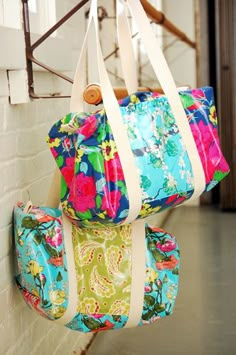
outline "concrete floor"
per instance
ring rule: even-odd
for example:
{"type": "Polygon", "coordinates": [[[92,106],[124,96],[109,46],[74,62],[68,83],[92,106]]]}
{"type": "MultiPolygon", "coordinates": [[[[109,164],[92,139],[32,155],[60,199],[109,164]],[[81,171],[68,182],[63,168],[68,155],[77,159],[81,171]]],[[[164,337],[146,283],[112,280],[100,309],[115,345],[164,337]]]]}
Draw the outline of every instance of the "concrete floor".
{"type": "Polygon", "coordinates": [[[147,326],[131,329],[102,332],[97,335],[87,355],[171,355],[175,354],[184,355],[236,355],[236,213],[222,213],[216,209],[189,207],[180,207],[175,209],[165,225],[165,229],[176,236],[179,242],[181,253],[181,268],[179,293],[174,314],[169,317],[147,326]]]}

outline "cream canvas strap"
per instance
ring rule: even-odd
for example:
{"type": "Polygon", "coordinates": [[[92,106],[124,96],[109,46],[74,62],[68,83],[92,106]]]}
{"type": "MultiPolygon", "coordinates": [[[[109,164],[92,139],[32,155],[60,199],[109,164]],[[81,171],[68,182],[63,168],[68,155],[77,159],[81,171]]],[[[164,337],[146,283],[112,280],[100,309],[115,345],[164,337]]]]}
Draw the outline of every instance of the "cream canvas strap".
{"type": "Polygon", "coordinates": [[[64,242],[66,253],[67,264],[68,276],[69,287],[68,292],[68,306],[65,312],[61,318],[54,321],[56,322],[65,325],[71,321],[77,315],[78,301],[77,280],[73,246],[72,237],[72,224],[66,216],[62,212],[62,221],[64,238],[64,242]]]}
{"type": "Polygon", "coordinates": [[[128,18],[126,12],[126,7],[123,6],[122,3],[117,0],[116,3],[116,12],[117,14],[116,19],[117,33],[119,48],[119,52],[121,61],[121,65],[125,82],[126,87],[129,94],[132,94],[137,91],[138,87],[137,69],[134,49],[132,41],[132,36],[128,18]]]}
{"type": "MultiPolygon", "coordinates": [[[[135,327],[139,324],[142,316],[144,300],[144,292],[146,267],[145,229],[145,223],[142,221],[137,221],[132,223],[131,236],[132,240],[131,261],[131,277],[130,300],[130,305],[128,319],[124,327],[126,328],[135,327]]],[[[72,224],[64,214],[62,220],[63,223],[65,248],[67,257],[67,265],[69,282],[68,301],[68,306],[63,316],[55,321],[58,323],[66,324],[73,320],[78,312],[78,299],[76,271],[74,260],[74,252],[72,242],[72,224]]]]}
{"type": "MultiPolygon", "coordinates": [[[[189,125],[187,117],[182,104],[173,78],[162,51],[152,29],[144,10],[139,1],[135,0],[126,0],[121,3],[126,4],[129,9],[138,29],[141,39],[155,74],[168,100],[184,143],[191,163],[193,174],[193,180],[194,192],[190,199],[195,199],[200,196],[205,189],[205,176],[203,168],[197,148],[189,125]]],[[[120,55],[122,63],[122,68],[124,68],[126,63],[125,58],[125,46],[121,43],[131,43],[133,42],[126,37],[130,36],[131,31],[123,32],[121,26],[119,27],[119,21],[117,21],[117,26],[119,45],[121,51],[120,55]]],[[[136,79],[135,78],[134,70],[124,70],[123,72],[128,92],[133,89],[132,84],[136,79]],[[133,75],[133,79],[130,77],[133,75]]],[[[135,65],[134,55],[129,55],[129,68],[137,66],[135,65]]],[[[118,17],[122,15],[128,17],[123,5],[120,6],[123,6],[123,10],[118,12],[118,17]]],[[[127,19],[126,23],[129,25],[127,19]]],[[[124,19],[122,21],[124,24],[124,19]]]]}
{"type": "Polygon", "coordinates": [[[46,206],[53,208],[58,208],[60,204],[60,189],[61,179],[61,175],[60,171],[58,167],[56,167],[52,180],[47,198],[46,202],[46,206]]]}
{"type": "MultiPolygon", "coordinates": [[[[142,220],[132,223],[132,249],[131,253],[132,263],[132,275],[130,301],[130,309],[128,319],[125,327],[136,326],[140,321],[143,309],[144,288],[145,280],[145,224],[142,220]]],[[[55,322],[66,324],[72,320],[77,312],[78,303],[77,286],[73,251],[72,240],[72,224],[64,214],[63,217],[63,222],[65,246],[67,253],[69,281],[69,301],[68,308],[63,316],[55,322]]],[[[82,94],[84,86],[85,80],[84,74],[80,75],[83,67],[85,69],[81,73],[85,73],[86,64],[85,57],[85,52],[87,41],[87,36],[93,23],[96,30],[96,38],[99,43],[98,35],[97,12],[97,1],[92,0],[89,23],[76,72],[72,92],[70,107],[71,111],[75,111],[79,112],[83,110],[83,99],[82,94]]],[[[57,168],[54,175],[47,201],[47,206],[58,208],[60,201],[60,170],[57,168]]],[[[110,107],[115,101],[116,112],[114,117],[123,123],[122,118],[119,112],[119,106],[114,96],[111,103],[109,103],[110,96],[106,94],[113,91],[111,85],[105,81],[105,87],[101,85],[104,100],[104,92],[110,107]]],[[[129,216],[130,220],[134,220],[139,212],[141,207],[141,193],[139,181],[136,181],[137,191],[135,191],[134,183],[132,189],[138,198],[135,203],[138,207],[133,215],[129,216]]],[[[106,76],[109,81],[101,53],[100,44],[97,49],[99,61],[98,65],[102,66],[99,73],[106,76]]],[[[110,121],[110,115],[113,115],[113,108],[109,108],[107,112],[110,121]]],[[[135,182],[134,176],[130,175],[130,185],[132,180],[135,182]]],[[[123,127],[122,132],[126,137],[127,134],[123,127]]],[[[127,160],[126,167],[131,163],[127,160]]],[[[137,180],[137,172],[135,169],[136,180],[137,180]]],[[[104,104],[107,111],[107,105],[104,104]]],[[[117,126],[115,129],[119,129],[117,126]]]]}
{"type": "MultiPolygon", "coordinates": [[[[88,28],[85,38],[75,76],[74,84],[72,89],[71,106],[71,111],[83,111],[83,92],[85,80],[86,57],[87,36],[91,31],[95,31],[98,68],[104,106],[112,129],[119,153],[124,173],[127,186],[130,205],[130,211],[126,223],[135,219],[139,213],[142,199],[139,178],[135,165],[127,134],[120,112],[119,106],[113,92],[106,70],[102,55],[98,33],[97,10],[97,0],[92,0],[88,28]]],[[[192,164],[194,179],[194,192],[193,197],[199,196],[205,188],[205,178],[201,163],[193,137],[187,119],[171,74],[162,52],[152,31],[149,22],[139,1],[135,0],[127,0],[126,2],[138,28],[142,40],[147,52],[156,75],[163,89],[168,100],[174,115],[192,164]]],[[[145,231],[143,221],[139,221],[132,224],[132,274],[131,297],[129,319],[126,325],[127,327],[137,325],[141,317],[143,304],[145,273],[145,250],[144,245],[145,231]]],[[[55,207],[56,200],[59,202],[59,192],[53,186],[50,205],[50,198],[47,205],[55,207]],[[57,196],[53,199],[52,197],[55,192],[57,196]]],[[[65,317],[70,318],[69,313],[73,313],[75,309],[75,293],[71,305],[71,311],[66,312],[65,317]]],[[[130,79],[130,87],[129,92],[135,85],[133,79],[130,79]]],[[[71,230],[66,229],[65,233],[71,237],[71,230]]]]}
{"type": "Polygon", "coordinates": [[[144,300],[144,292],[146,269],[146,261],[145,232],[145,224],[143,220],[139,220],[132,223],[132,242],[131,269],[131,282],[130,303],[130,307],[128,320],[124,327],[127,328],[134,327],[138,325],[141,319],[143,310],[144,300]]]}
{"type": "Polygon", "coordinates": [[[94,33],[96,41],[96,58],[101,89],[103,101],[103,103],[116,145],[123,171],[126,183],[129,206],[128,215],[124,223],[132,223],[138,216],[142,206],[142,193],[139,173],[137,169],[129,141],[127,130],[122,117],[119,106],[107,73],[101,49],[99,38],[99,33],[97,13],[97,0],[92,0],[91,5],[88,26],[77,67],[72,90],[71,105],[71,111],[77,111],[78,107],[81,111],[83,102],[82,95],[83,97],[86,57],[86,52],[88,37],[91,32],[94,33]]]}

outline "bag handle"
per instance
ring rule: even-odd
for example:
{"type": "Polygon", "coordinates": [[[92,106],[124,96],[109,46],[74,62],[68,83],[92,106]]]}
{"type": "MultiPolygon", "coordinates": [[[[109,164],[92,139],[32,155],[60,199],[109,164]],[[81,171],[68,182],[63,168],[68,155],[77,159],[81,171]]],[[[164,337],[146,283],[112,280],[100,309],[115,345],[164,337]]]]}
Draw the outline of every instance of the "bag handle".
{"type": "Polygon", "coordinates": [[[122,71],[123,71],[125,81],[125,85],[129,94],[130,95],[138,90],[138,83],[136,63],[133,43],[132,39],[132,35],[129,23],[128,17],[126,13],[126,7],[122,3],[117,0],[116,3],[116,18],[117,36],[118,40],[122,71]]]}
{"type": "MultiPolygon", "coordinates": [[[[129,19],[124,7],[124,1],[120,0],[120,1],[116,0],[116,9],[117,15],[116,20],[117,30],[117,34],[121,64],[122,70],[124,74],[124,79],[126,88],[129,94],[133,94],[136,91],[138,91],[138,83],[136,63],[134,47],[132,39],[132,35],[131,28],[129,23],[129,19]]],[[[190,87],[186,86],[177,87],[178,92],[181,91],[186,90],[190,87]]],[[[126,9],[127,7],[126,3],[125,5],[126,9]]]]}
{"type": "MultiPolygon", "coordinates": [[[[139,180],[132,153],[129,143],[126,130],[122,118],[119,107],[110,83],[102,55],[99,39],[97,12],[97,0],[92,0],[88,26],[76,71],[74,83],[72,88],[71,105],[71,111],[83,111],[83,92],[86,62],[85,50],[87,45],[88,35],[93,25],[95,30],[97,58],[102,93],[104,105],[113,133],[119,153],[126,181],[130,205],[129,211],[131,212],[125,222],[128,223],[136,218],[141,208],[141,192],[139,180]]],[[[191,198],[196,198],[202,193],[205,188],[205,177],[201,162],[192,134],[191,130],[173,79],[163,54],[155,37],[145,13],[139,1],[135,0],[126,0],[127,5],[137,26],[152,66],[163,90],[168,100],[189,156],[192,165],[194,181],[194,192],[191,198]]]]}
{"type": "MultiPolygon", "coordinates": [[[[155,74],[168,100],[187,151],[192,166],[194,183],[194,192],[190,199],[194,199],[200,196],[205,189],[205,176],[201,161],[188,121],[187,117],[180,99],[178,91],[171,73],[162,51],[154,34],[148,19],[140,1],[134,0],[125,0],[121,2],[126,4],[136,24],[143,44],[145,48],[155,74]]],[[[121,44],[127,42],[127,35],[131,35],[129,30],[126,35],[118,26],[117,28],[118,32],[119,46],[122,52],[125,47],[121,44]]],[[[129,70],[129,71],[124,70],[124,74],[126,85],[129,86],[132,81],[130,77],[134,71],[129,70]]],[[[123,62],[122,69],[125,65],[125,52],[120,56],[123,62]]],[[[133,66],[135,62],[133,59],[131,66],[133,66]]],[[[125,10],[124,15],[126,16],[125,10]]]]}
{"type": "MultiPolygon", "coordinates": [[[[132,36],[127,15],[126,14],[124,5],[117,0],[116,3],[116,10],[117,14],[116,18],[118,42],[120,46],[120,50],[122,70],[125,74],[125,80],[129,95],[137,90],[138,86],[137,71],[136,72],[135,58],[132,40],[132,36]]],[[[74,82],[72,86],[72,90],[70,104],[70,111],[82,112],[84,108],[84,102],[83,93],[85,85],[86,61],[86,50],[90,28],[92,17],[95,19],[96,23],[95,29],[96,33],[96,41],[100,47],[98,26],[97,19],[97,13],[94,12],[97,7],[97,0],[96,3],[92,0],[91,5],[89,18],[86,32],[82,46],[80,55],[74,77],[74,82]]],[[[96,64],[99,66],[99,63],[96,64]]]]}
{"type": "Polygon", "coordinates": [[[84,39],[78,64],[76,69],[72,91],[70,106],[70,111],[83,111],[83,93],[85,80],[86,56],[88,37],[91,33],[95,33],[96,51],[96,57],[101,88],[104,106],[118,151],[125,178],[129,203],[129,210],[125,223],[131,223],[136,219],[141,209],[142,201],[142,192],[140,184],[140,180],[131,148],[129,142],[126,128],[123,121],[118,103],[114,93],[106,70],[99,39],[99,31],[97,13],[97,0],[92,0],[91,5],[88,26],[84,39]]]}

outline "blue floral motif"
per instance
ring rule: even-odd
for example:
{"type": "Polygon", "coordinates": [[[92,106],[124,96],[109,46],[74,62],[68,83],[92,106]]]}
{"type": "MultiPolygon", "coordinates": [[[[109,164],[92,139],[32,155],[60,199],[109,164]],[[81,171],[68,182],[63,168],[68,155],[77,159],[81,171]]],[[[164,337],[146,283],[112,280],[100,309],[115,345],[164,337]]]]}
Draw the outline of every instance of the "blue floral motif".
{"type": "MultiPolygon", "coordinates": [[[[82,226],[98,227],[106,224],[110,226],[124,222],[129,210],[129,205],[126,184],[118,152],[105,111],[103,109],[92,114],[80,113],[70,113],[53,125],[49,133],[48,142],[52,153],[61,171],[62,177],[61,199],[63,209],[68,216],[82,226]]],[[[139,173],[142,192],[142,207],[138,218],[143,218],[179,204],[190,198],[194,191],[192,166],[167,98],[163,95],[147,92],[138,92],[120,101],[120,109],[127,131],[136,166],[139,173]]],[[[179,93],[199,154],[205,175],[206,185],[205,189],[207,192],[228,174],[229,168],[221,152],[217,130],[217,121],[212,88],[206,87],[199,89],[183,91],[179,93]]]]}
{"type": "MultiPolygon", "coordinates": [[[[68,274],[73,271],[69,268],[66,257],[67,251],[65,245],[61,220],[61,211],[57,209],[31,207],[30,211],[24,211],[25,206],[20,203],[14,208],[16,254],[19,273],[16,279],[17,285],[26,303],[38,314],[52,321],[60,318],[67,312],[69,299],[69,289],[68,274]]],[[[173,311],[178,290],[179,268],[180,255],[176,239],[171,235],[161,229],[146,225],[145,252],[146,258],[145,281],[143,287],[144,296],[143,311],[138,326],[151,323],[163,317],[170,315],[173,311]]],[[[96,332],[102,330],[116,329],[124,327],[128,320],[128,309],[120,307],[120,302],[118,307],[106,313],[99,313],[99,308],[92,313],[77,313],[65,326],[71,329],[83,332],[96,332]],[[122,309],[123,314],[115,314],[122,309]]],[[[116,227],[123,232],[122,237],[124,241],[123,249],[125,247],[125,242],[130,240],[131,228],[116,227]]],[[[129,276],[126,270],[119,269],[119,277],[128,282],[129,276]]],[[[77,306],[82,304],[82,297],[77,286],[77,306]]],[[[89,284],[88,274],[82,273],[85,281],[83,292],[87,292],[85,284],[89,284]]],[[[117,238],[117,234],[112,235],[114,228],[107,233],[109,238],[117,238]]],[[[82,277],[81,268],[76,269],[78,279],[82,277]]],[[[84,234],[84,239],[91,239],[91,235],[84,234]]],[[[104,258],[106,250],[104,250],[104,255],[99,251],[100,258],[104,258]]],[[[102,230],[98,229],[95,234],[101,235],[102,230]]],[[[99,304],[99,296],[94,301],[99,304]]],[[[74,251],[74,258],[79,253],[74,251]]],[[[78,232],[83,234],[84,228],[78,232]]],[[[115,299],[120,297],[117,292],[115,299]]],[[[80,228],[75,226],[76,230],[80,228]]]]}

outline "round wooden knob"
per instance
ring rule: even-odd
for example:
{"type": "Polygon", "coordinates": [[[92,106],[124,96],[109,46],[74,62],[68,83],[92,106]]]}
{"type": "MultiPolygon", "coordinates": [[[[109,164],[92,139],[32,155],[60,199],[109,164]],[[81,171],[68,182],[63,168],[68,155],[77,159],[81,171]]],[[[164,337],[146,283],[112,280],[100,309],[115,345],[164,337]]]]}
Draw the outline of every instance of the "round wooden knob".
{"type": "Polygon", "coordinates": [[[102,99],[101,90],[99,85],[97,84],[89,84],[85,89],[83,95],[84,100],[89,104],[97,105],[97,104],[101,103],[102,99]]]}

